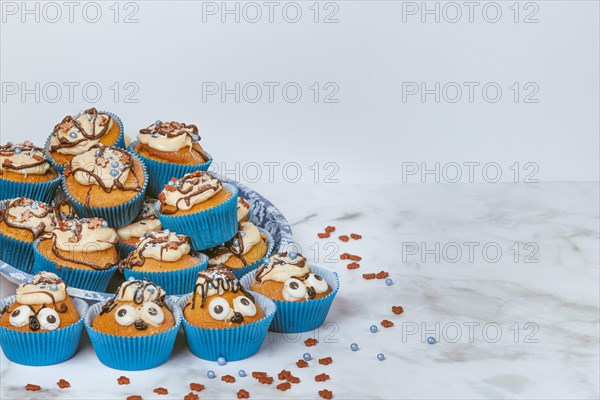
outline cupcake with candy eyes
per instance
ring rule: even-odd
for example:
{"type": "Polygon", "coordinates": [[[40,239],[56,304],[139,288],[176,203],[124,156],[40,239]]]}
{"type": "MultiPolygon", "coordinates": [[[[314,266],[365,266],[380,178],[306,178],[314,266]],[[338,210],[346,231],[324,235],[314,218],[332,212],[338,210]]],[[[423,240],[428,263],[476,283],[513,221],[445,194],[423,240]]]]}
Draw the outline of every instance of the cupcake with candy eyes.
{"type": "Polygon", "coordinates": [[[54,195],[54,193],[60,182],[60,178],[59,174],[46,158],[42,149],[33,145],[30,141],[17,144],[10,143],[0,146],[0,200],[25,196],[39,201],[50,202],[54,195]]]}
{"type": "Polygon", "coordinates": [[[110,226],[119,227],[130,223],[136,218],[142,209],[148,178],[144,166],[140,160],[123,149],[101,145],[95,145],[85,152],[74,157],[66,167],[64,173],[63,188],[78,215],[84,217],[91,217],[96,216],[104,218],[110,226]]]}
{"type": "Polygon", "coordinates": [[[303,256],[294,252],[281,252],[266,259],[263,265],[256,270],[245,275],[242,280],[244,287],[273,299],[277,307],[277,312],[270,330],[282,332],[302,332],[315,329],[323,323],[339,287],[339,282],[337,274],[317,266],[311,266],[303,256]]]}
{"type": "Polygon", "coordinates": [[[237,214],[238,222],[248,222],[250,218],[251,213],[250,212],[250,203],[243,198],[244,197],[238,196],[237,203],[237,214]]]}
{"type": "Polygon", "coordinates": [[[159,286],[146,279],[138,280],[130,278],[119,287],[114,297],[103,303],[98,303],[91,307],[86,318],[86,329],[98,357],[102,363],[112,368],[126,370],[140,370],[155,367],[165,362],[171,354],[181,321],[181,311],[177,305],[167,300],[165,291],[159,286]]]}
{"type": "Polygon", "coordinates": [[[272,250],[274,244],[271,235],[266,231],[257,227],[252,222],[244,222],[239,224],[238,232],[228,241],[212,249],[206,250],[206,253],[209,257],[208,264],[211,266],[223,265],[232,269],[232,271],[238,279],[248,272],[258,267],[264,257],[268,257],[272,250]]]}
{"type": "Polygon", "coordinates": [[[193,293],[182,297],[178,302],[183,311],[184,319],[183,323],[187,341],[192,353],[201,358],[214,361],[222,357],[229,361],[233,361],[249,357],[258,351],[263,341],[275,312],[275,304],[264,296],[247,291],[240,284],[229,268],[222,266],[216,266],[200,272],[193,293]]]}
{"type": "Polygon", "coordinates": [[[170,295],[182,295],[193,291],[198,272],[206,268],[207,264],[207,256],[200,253],[191,254],[190,241],[188,236],[177,234],[168,230],[147,233],[140,239],[135,248],[125,259],[120,262],[119,266],[124,272],[126,278],[132,277],[136,279],[146,278],[159,285],[170,295]]]}
{"type": "Polygon", "coordinates": [[[9,264],[25,272],[32,273],[34,252],[33,249],[33,242],[42,234],[51,232],[55,228],[57,221],[55,214],[55,209],[50,205],[24,197],[7,200],[0,207],[0,259],[9,264]]]}
{"type": "Polygon", "coordinates": [[[141,157],[148,169],[150,177],[148,188],[148,195],[157,196],[172,176],[182,176],[187,173],[199,170],[205,171],[209,168],[212,158],[204,150],[200,144],[200,138],[197,126],[173,121],[169,122],[156,121],[146,128],[140,130],[135,141],[130,145],[129,149],[141,157]]]}
{"type": "Polygon", "coordinates": [[[83,327],[83,317],[87,310],[87,305],[83,300],[69,298],[64,281],[54,274],[46,272],[40,272],[32,277],[29,281],[18,286],[16,292],[16,296],[11,296],[0,301],[0,344],[5,355],[11,360],[20,364],[33,365],[50,365],[65,361],[74,355],[77,349],[83,327]]]}
{"type": "Polygon", "coordinates": [[[192,243],[192,248],[196,250],[203,250],[214,247],[228,240],[234,236],[237,230],[237,200],[238,190],[236,186],[227,183],[223,183],[208,172],[196,171],[177,178],[172,178],[158,195],[159,204],[158,217],[165,228],[190,236],[192,243]]]}
{"type": "Polygon", "coordinates": [[[136,245],[138,242],[145,234],[158,231],[162,229],[162,225],[156,214],[155,206],[157,206],[158,200],[148,197],[144,199],[142,211],[132,222],[117,229],[120,240],[118,244],[120,252],[121,258],[125,258],[131,251],[135,250],[136,245]]]}
{"type": "Polygon", "coordinates": [[[34,272],[49,271],[58,275],[70,286],[88,290],[104,291],[116,270],[119,259],[118,251],[115,245],[118,241],[117,233],[102,219],[96,217],[70,220],[61,220],[51,232],[43,235],[34,242],[34,272]]]}
{"type": "Polygon", "coordinates": [[[87,151],[93,146],[99,144],[124,148],[124,134],[122,121],[115,115],[111,113],[102,111],[98,111],[94,108],[89,109],[81,112],[74,116],[67,116],[58,124],[54,127],[53,131],[46,144],[45,151],[50,161],[58,171],[62,172],[68,163],[76,156],[82,154],[87,151]]]}

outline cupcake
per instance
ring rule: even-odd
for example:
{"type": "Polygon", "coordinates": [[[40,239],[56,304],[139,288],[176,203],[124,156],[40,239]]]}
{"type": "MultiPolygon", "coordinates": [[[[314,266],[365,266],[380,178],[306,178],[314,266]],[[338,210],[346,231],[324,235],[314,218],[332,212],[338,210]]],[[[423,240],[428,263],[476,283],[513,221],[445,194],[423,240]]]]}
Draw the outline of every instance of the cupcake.
{"type": "Polygon", "coordinates": [[[16,292],[16,296],[11,296],[0,301],[0,344],[4,353],[10,360],[22,364],[39,366],[55,364],[65,361],[74,355],[78,346],[83,328],[83,318],[87,310],[87,304],[82,300],[70,298],[67,292],[65,283],[57,275],[47,272],[42,272],[33,276],[29,281],[18,286],[16,292]]]}
{"type": "Polygon", "coordinates": [[[267,231],[257,228],[252,222],[244,222],[239,224],[238,232],[228,241],[216,247],[205,251],[209,258],[208,262],[209,266],[223,265],[232,269],[235,276],[239,279],[246,273],[258,267],[264,257],[268,257],[272,251],[273,241],[270,235],[267,231]]]}
{"type": "Polygon", "coordinates": [[[112,368],[124,370],[141,370],[155,367],[165,362],[171,354],[181,321],[181,311],[177,305],[167,301],[165,291],[160,287],[147,280],[136,280],[132,278],[119,286],[115,296],[104,303],[98,303],[91,307],[85,321],[87,332],[98,357],[102,363],[112,368]]]}
{"type": "Polygon", "coordinates": [[[179,303],[183,311],[183,324],[188,344],[192,353],[201,358],[213,361],[222,356],[229,361],[239,360],[251,356],[259,350],[275,312],[275,305],[264,296],[253,294],[243,288],[230,269],[223,266],[209,268],[199,273],[194,292],[181,298],[179,303]]]}
{"type": "Polygon", "coordinates": [[[123,270],[126,278],[132,277],[137,279],[146,278],[159,285],[170,295],[179,295],[193,292],[197,276],[199,271],[206,268],[207,262],[207,257],[199,253],[192,255],[190,247],[190,237],[175,233],[168,230],[146,233],[140,239],[135,248],[126,258],[119,263],[119,267],[123,270]]]}
{"type": "Polygon", "coordinates": [[[70,286],[88,290],[104,291],[116,270],[119,259],[118,251],[115,246],[118,240],[117,233],[101,218],[89,218],[58,221],[57,225],[50,233],[42,235],[34,244],[34,272],[47,271],[57,274],[70,286]]]}
{"type": "Polygon", "coordinates": [[[244,287],[274,300],[278,310],[270,330],[282,332],[302,332],[315,329],[323,323],[339,287],[339,282],[337,274],[316,266],[309,266],[306,259],[302,255],[291,252],[282,252],[271,256],[258,270],[249,273],[241,280],[244,287]]]}
{"type": "Polygon", "coordinates": [[[122,121],[115,115],[107,112],[99,111],[93,108],[81,112],[74,116],[67,116],[58,124],[54,128],[52,133],[47,142],[45,150],[47,155],[57,170],[62,171],[68,163],[72,160],[74,156],[82,154],[87,151],[93,146],[97,144],[102,144],[106,146],[111,146],[124,147],[124,137],[122,121]]]}
{"type": "Polygon", "coordinates": [[[125,258],[130,252],[134,250],[137,243],[144,234],[158,231],[162,229],[162,225],[156,214],[155,208],[158,204],[158,200],[148,197],[147,196],[144,200],[142,209],[139,215],[132,222],[117,229],[120,240],[118,244],[118,247],[120,251],[121,258],[125,258]]]}
{"type": "Polygon", "coordinates": [[[238,196],[237,203],[237,216],[238,222],[248,222],[250,217],[250,203],[243,198],[244,197],[238,196]]]}
{"type": "Polygon", "coordinates": [[[40,202],[24,197],[13,199],[5,201],[0,211],[0,259],[9,264],[25,272],[31,274],[33,267],[33,242],[42,234],[51,232],[55,227],[57,222],[54,208],[46,203],[40,202]]]}
{"type": "Polygon", "coordinates": [[[209,154],[205,152],[200,144],[200,137],[196,126],[178,122],[165,122],[157,121],[146,128],[140,130],[137,136],[137,140],[132,143],[129,148],[141,157],[148,169],[150,177],[148,188],[148,194],[154,197],[162,191],[164,185],[174,176],[182,176],[187,173],[199,170],[207,171],[212,159],[209,154]]]}
{"type": "Polygon", "coordinates": [[[159,194],[158,199],[161,203],[158,215],[163,227],[191,236],[192,246],[195,250],[204,250],[225,242],[234,236],[237,230],[237,211],[236,207],[238,191],[234,185],[223,183],[208,172],[197,171],[187,174],[179,179],[171,179],[159,194]]]}
{"type": "Polygon", "coordinates": [[[57,219],[73,219],[78,218],[77,214],[71,202],[64,192],[63,187],[59,186],[56,191],[53,202],[57,219]]]}
{"type": "Polygon", "coordinates": [[[74,157],[67,165],[64,172],[63,188],[70,200],[78,215],[84,217],[103,217],[112,227],[119,227],[130,223],[138,216],[143,206],[144,194],[147,184],[148,177],[141,161],[123,149],[101,145],[95,145],[83,153],[74,157]]]}
{"type": "Polygon", "coordinates": [[[25,196],[39,201],[50,202],[60,181],[59,173],[52,166],[46,158],[42,149],[33,145],[29,140],[19,144],[14,144],[10,142],[0,147],[0,200],[25,196]]]}

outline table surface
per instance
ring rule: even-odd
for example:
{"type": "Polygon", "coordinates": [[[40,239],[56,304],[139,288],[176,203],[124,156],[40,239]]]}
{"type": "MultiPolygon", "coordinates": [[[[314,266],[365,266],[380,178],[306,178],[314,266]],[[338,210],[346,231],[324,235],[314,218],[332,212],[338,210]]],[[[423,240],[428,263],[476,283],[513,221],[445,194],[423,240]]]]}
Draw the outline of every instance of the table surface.
{"type": "MultiPolygon", "coordinates": [[[[302,252],[312,261],[339,272],[341,288],[325,324],[318,331],[295,335],[269,334],[258,355],[222,366],[195,358],[188,350],[181,332],[172,356],[165,365],[148,371],[124,372],[106,368],[98,361],[86,336],[74,358],[54,367],[29,367],[13,364],[0,354],[0,398],[123,399],[136,393],[144,398],[182,399],[193,381],[207,386],[200,398],[232,398],[242,388],[250,392],[251,398],[318,398],[318,390],[331,389],[337,399],[392,398],[598,398],[600,394],[599,289],[599,185],[595,183],[559,183],[549,184],[379,185],[256,185],[252,187],[273,201],[289,219],[302,252]],[[237,378],[237,371],[266,371],[275,377],[283,369],[288,369],[302,381],[284,393],[269,385],[262,385],[250,377],[237,378]],[[361,255],[360,269],[348,270],[339,257],[344,252],[361,255]],[[387,287],[383,280],[364,280],[361,274],[386,270],[395,283],[387,287]],[[294,364],[307,350],[314,357],[308,368],[298,369],[294,364]],[[338,227],[330,239],[318,239],[316,234],[329,224],[338,227]],[[337,235],[362,233],[363,240],[340,242],[337,235]],[[25,392],[23,387],[29,383],[42,385],[42,392],[25,392]],[[302,342],[311,336],[319,339],[318,346],[307,348],[302,342]],[[117,386],[117,378],[123,374],[132,380],[129,386],[117,386]],[[61,378],[70,381],[72,388],[61,390],[55,384],[61,378]],[[328,382],[315,382],[314,376],[323,372],[332,376],[328,382]],[[331,355],[333,363],[324,367],[315,359],[331,355]],[[167,396],[157,396],[152,389],[161,386],[170,390],[167,396]],[[219,380],[225,374],[235,375],[238,380],[232,384],[219,380]],[[406,311],[400,315],[391,313],[391,305],[402,305],[406,311]],[[396,324],[386,329],[379,324],[385,318],[396,324]],[[218,379],[207,379],[206,371],[215,370],[218,379]],[[354,341],[361,347],[356,353],[348,348],[354,341]],[[378,333],[368,331],[371,324],[379,325],[378,333]],[[429,336],[436,337],[437,344],[426,344],[429,336]],[[377,361],[377,353],[385,353],[385,361],[377,361]]],[[[1,296],[12,294],[15,286],[4,281],[1,296]]]]}

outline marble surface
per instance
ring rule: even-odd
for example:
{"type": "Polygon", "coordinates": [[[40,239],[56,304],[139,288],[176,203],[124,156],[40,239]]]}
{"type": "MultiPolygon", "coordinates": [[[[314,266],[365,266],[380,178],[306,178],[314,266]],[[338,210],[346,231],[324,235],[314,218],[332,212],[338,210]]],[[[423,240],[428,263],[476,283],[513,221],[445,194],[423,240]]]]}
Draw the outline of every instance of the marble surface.
{"type": "MultiPolygon", "coordinates": [[[[596,398],[600,397],[599,290],[599,185],[595,183],[557,183],[553,184],[371,185],[252,185],[280,208],[290,222],[302,251],[310,260],[339,272],[342,286],[324,327],[314,332],[296,335],[270,334],[257,356],[222,366],[195,358],[189,353],[181,332],[172,357],[164,366],[144,372],[121,372],[104,367],[97,359],[86,336],[77,355],[66,363],[49,367],[23,367],[0,356],[0,398],[122,399],[135,393],[145,398],[180,399],[189,392],[190,381],[207,385],[200,398],[234,398],[240,387],[249,391],[252,398],[318,398],[317,391],[330,388],[337,399],[387,398],[596,398]],[[218,379],[225,374],[237,375],[237,370],[266,371],[275,376],[281,369],[288,369],[303,381],[282,393],[272,385],[262,385],[250,377],[240,378],[232,385],[218,379]],[[315,359],[332,355],[334,362],[326,367],[311,360],[309,368],[299,369],[293,364],[308,350],[315,359]],[[344,251],[362,256],[360,269],[349,271],[338,257],[344,251]],[[360,274],[387,270],[395,283],[389,287],[381,280],[365,281],[360,274]],[[396,326],[370,334],[369,326],[389,318],[396,326]],[[315,234],[331,223],[338,229],[330,239],[318,239],[315,234]],[[340,242],[336,236],[355,232],[364,235],[361,241],[340,242]],[[22,390],[27,383],[40,384],[44,391],[33,393],[22,390]],[[72,388],[60,391],[55,383],[61,377],[71,382],[72,388]],[[115,381],[121,374],[130,377],[131,385],[119,387],[115,381]],[[316,347],[306,348],[302,342],[310,336],[320,340],[316,347]],[[324,372],[332,377],[325,383],[314,382],[314,375],[324,372]],[[158,396],[151,391],[160,385],[169,389],[169,396],[158,396]],[[406,311],[398,316],[390,312],[391,305],[402,305],[406,311]],[[217,380],[205,378],[209,368],[217,372],[217,380]],[[438,342],[432,345],[425,343],[428,336],[435,336],[438,342]],[[361,349],[353,353],[348,348],[355,341],[361,349]],[[376,355],[382,351],[387,359],[378,362],[376,355]]],[[[13,292],[10,284],[2,282],[2,297],[13,292]]]]}

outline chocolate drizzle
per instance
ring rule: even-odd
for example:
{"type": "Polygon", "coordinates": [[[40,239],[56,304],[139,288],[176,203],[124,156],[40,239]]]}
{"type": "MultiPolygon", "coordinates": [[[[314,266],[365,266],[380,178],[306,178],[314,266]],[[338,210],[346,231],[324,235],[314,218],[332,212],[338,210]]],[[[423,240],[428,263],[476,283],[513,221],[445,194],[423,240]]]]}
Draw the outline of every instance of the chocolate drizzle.
{"type": "MultiPolygon", "coordinates": [[[[198,130],[197,126],[192,124],[188,124],[172,121],[170,122],[161,122],[155,123],[146,128],[141,129],[139,133],[143,135],[154,135],[155,138],[159,135],[164,136],[167,138],[174,138],[182,135],[186,135],[191,138],[193,143],[201,140],[201,138],[198,134],[198,130]]],[[[204,160],[208,160],[209,158],[206,153],[202,150],[200,146],[191,145],[191,150],[199,154],[204,160]]]]}
{"type": "Polygon", "coordinates": [[[195,171],[185,175],[179,180],[172,178],[170,182],[164,186],[164,190],[157,196],[162,205],[161,213],[165,215],[175,214],[179,209],[179,204],[182,200],[189,207],[193,197],[198,196],[209,190],[212,190],[216,193],[222,186],[221,182],[217,180],[209,173],[201,171],[195,171]],[[171,192],[178,192],[183,195],[182,197],[177,200],[173,210],[169,210],[165,209],[165,201],[166,197],[164,191],[171,192]],[[214,179],[216,183],[211,184],[210,180],[212,180],[214,179]],[[189,184],[188,188],[184,188],[184,184],[189,184]],[[178,181],[180,181],[178,185],[173,184],[178,181]]]}
{"type": "MultiPolygon", "coordinates": [[[[271,257],[269,264],[263,264],[257,271],[255,276],[255,280],[260,283],[265,276],[274,268],[278,266],[289,264],[295,266],[299,268],[303,268],[306,264],[306,259],[299,254],[296,255],[296,259],[290,261],[289,258],[287,261],[288,252],[281,252],[271,257]]],[[[307,274],[303,277],[300,277],[297,279],[304,280],[307,278],[309,274],[307,274]]]]}
{"type": "Polygon", "coordinates": [[[190,244],[190,237],[182,234],[176,234],[178,240],[170,240],[170,231],[159,231],[145,234],[138,244],[138,247],[128,255],[125,259],[120,261],[118,265],[120,270],[127,269],[144,265],[145,261],[144,251],[148,248],[158,246],[160,247],[160,257],[162,261],[162,255],[166,248],[174,250],[178,249],[181,245],[190,244]]]}
{"type": "Polygon", "coordinates": [[[35,146],[29,141],[25,141],[24,143],[14,145],[11,141],[4,145],[0,146],[0,157],[7,157],[2,162],[2,167],[0,170],[0,175],[3,175],[3,169],[15,171],[32,168],[48,163],[46,159],[43,155],[43,149],[35,146]],[[34,161],[30,163],[26,163],[18,165],[14,163],[8,158],[20,154],[24,154],[34,159],[34,161]]]}
{"type": "Polygon", "coordinates": [[[233,238],[222,244],[212,249],[206,250],[205,253],[211,258],[216,258],[221,256],[225,254],[231,253],[235,257],[241,260],[244,266],[249,265],[243,254],[245,249],[243,241],[243,237],[241,236],[242,230],[241,224],[238,223],[238,230],[233,238]],[[234,246],[234,241],[237,241],[238,246],[234,246]]]}
{"type": "MultiPolygon", "coordinates": [[[[140,280],[130,280],[123,283],[119,288],[114,297],[110,299],[102,306],[100,314],[108,313],[117,306],[116,302],[118,297],[126,292],[126,291],[130,286],[137,285],[133,297],[133,302],[139,305],[144,303],[144,293],[148,287],[153,287],[158,293],[161,289],[150,281],[146,279],[140,280]]],[[[151,300],[160,307],[166,306],[166,294],[163,295],[153,300],[151,300]]]]}
{"type": "Polygon", "coordinates": [[[198,273],[198,277],[204,278],[204,283],[196,283],[192,297],[192,309],[194,309],[196,304],[198,293],[198,288],[200,289],[201,301],[200,308],[204,307],[209,289],[215,289],[218,293],[221,289],[224,291],[232,291],[234,294],[240,291],[253,302],[255,302],[254,297],[245,290],[236,278],[232,271],[227,266],[220,266],[212,267],[198,273]]]}
{"type": "Polygon", "coordinates": [[[61,148],[69,148],[74,147],[87,140],[95,140],[99,139],[107,133],[112,117],[106,114],[99,114],[95,108],[91,108],[84,111],[88,114],[92,116],[91,125],[91,133],[84,130],[77,119],[71,116],[67,116],[58,124],[54,126],[53,134],[58,140],[59,144],[50,146],[51,152],[61,148]],[[58,136],[59,131],[67,132],[74,127],[84,137],[71,142],[67,138],[58,136]],[[99,125],[103,128],[96,132],[96,122],[98,118],[101,118],[99,125]]]}
{"type": "MultiPolygon", "coordinates": [[[[26,229],[32,232],[34,239],[38,238],[46,229],[46,225],[42,220],[38,225],[34,226],[20,225],[14,221],[15,217],[10,215],[9,211],[14,208],[19,207],[27,207],[27,209],[22,213],[21,218],[25,218],[24,222],[26,222],[32,217],[42,219],[54,212],[54,209],[48,205],[44,203],[29,199],[29,198],[22,197],[16,199],[10,200],[4,209],[0,210],[0,222],[4,222],[9,227],[17,229],[26,229]],[[33,208],[34,204],[36,208],[33,208]]],[[[54,214],[51,217],[52,221],[56,224],[56,219],[54,214]]]]}

